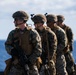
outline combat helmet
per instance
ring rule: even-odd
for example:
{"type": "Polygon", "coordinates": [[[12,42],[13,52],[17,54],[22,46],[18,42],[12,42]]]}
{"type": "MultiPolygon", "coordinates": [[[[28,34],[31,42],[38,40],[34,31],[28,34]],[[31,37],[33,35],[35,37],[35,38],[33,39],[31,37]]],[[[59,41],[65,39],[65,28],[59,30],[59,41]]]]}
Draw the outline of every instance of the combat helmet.
{"type": "Polygon", "coordinates": [[[57,21],[59,22],[63,22],[65,19],[63,15],[57,15],[57,21]]]}
{"type": "Polygon", "coordinates": [[[43,23],[46,22],[46,18],[45,15],[39,14],[33,15],[35,14],[31,15],[31,19],[35,24],[35,22],[39,22],[43,23]]]}
{"type": "Polygon", "coordinates": [[[15,19],[16,18],[21,18],[25,21],[27,21],[29,18],[28,14],[26,12],[22,11],[17,11],[11,16],[15,19]]]}
{"type": "Polygon", "coordinates": [[[46,16],[47,22],[57,22],[57,17],[55,15],[51,14],[47,14],[46,16]]]}

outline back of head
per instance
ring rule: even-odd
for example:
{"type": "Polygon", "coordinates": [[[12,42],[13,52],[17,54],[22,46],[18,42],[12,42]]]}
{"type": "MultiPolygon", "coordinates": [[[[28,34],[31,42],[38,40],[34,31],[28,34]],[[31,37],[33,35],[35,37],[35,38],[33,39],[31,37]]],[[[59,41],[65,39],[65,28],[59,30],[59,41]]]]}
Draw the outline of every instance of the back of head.
{"type": "Polygon", "coordinates": [[[47,14],[46,16],[47,20],[47,22],[57,22],[57,17],[55,15],[51,14],[47,14]]]}
{"type": "Polygon", "coordinates": [[[17,11],[11,16],[15,19],[16,18],[20,18],[24,20],[25,21],[27,21],[29,18],[28,14],[26,12],[22,11],[17,11]]]}
{"type": "Polygon", "coordinates": [[[65,19],[63,15],[57,15],[57,21],[59,22],[63,22],[65,19]]]}
{"type": "Polygon", "coordinates": [[[43,23],[46,22],[46,18],[45,15],[39,14],[35,15],[33,15],[31,16],[31,20],[34,22],[39,22],[43,23]]]}

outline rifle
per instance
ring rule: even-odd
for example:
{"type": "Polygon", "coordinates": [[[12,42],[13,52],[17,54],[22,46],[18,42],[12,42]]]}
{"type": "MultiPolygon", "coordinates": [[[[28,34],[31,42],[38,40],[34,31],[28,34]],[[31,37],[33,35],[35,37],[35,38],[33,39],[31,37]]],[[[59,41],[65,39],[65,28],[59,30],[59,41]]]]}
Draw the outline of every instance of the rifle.
{"type": "Polygon", "coordinates": [[[21,47],[20,47],[18,43],[15,43],[15,49],[18,53],[18,55],[17,56],[20,63],[23,68],[26,75],[29,75],[29,67],[27,63],[28,61],[28,59],[21,47]]]}

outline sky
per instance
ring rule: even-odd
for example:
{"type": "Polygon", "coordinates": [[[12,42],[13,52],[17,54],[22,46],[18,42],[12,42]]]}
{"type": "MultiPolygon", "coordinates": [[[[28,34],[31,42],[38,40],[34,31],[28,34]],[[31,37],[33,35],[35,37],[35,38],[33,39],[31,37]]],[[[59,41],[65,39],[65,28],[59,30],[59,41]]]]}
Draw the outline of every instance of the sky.
{"type": "Polygon", "coordinates": [[[9,32],[15,28],[13,21],[14,21],[12,17],[12,14],[17,11],[20,10],[22,10],[28,13],[29,17],[29,21],[26,23],[34,25],[33,24],[33,23],[30,18],[30,14],[46,14],[44,13],[59,15],[59,14],[64,16],[65,18],[65,19],[64,23],[70,27],[71,27],[72,30],[74,35],[74,40],[76,40],[76,27],[75,29],[76,25],[75,27],[76,23],[76,0],[0,0],[0,40],[6,40],[9,33],[9,32]]]}

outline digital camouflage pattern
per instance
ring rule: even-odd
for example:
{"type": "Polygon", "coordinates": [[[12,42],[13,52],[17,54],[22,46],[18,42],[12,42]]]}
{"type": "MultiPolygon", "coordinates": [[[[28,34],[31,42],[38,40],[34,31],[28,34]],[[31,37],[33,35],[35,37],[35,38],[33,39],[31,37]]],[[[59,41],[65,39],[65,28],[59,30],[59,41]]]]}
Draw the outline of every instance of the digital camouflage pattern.
{"type": "Polygon", "coordinates": [[[72,57],[73,45],[73,33],[71,28],[63,23],[65,19],[63,15],[57,15],[57,24],[63,29],[64,29],[65,32],[67,36],[66,39],[67,37],[67,45],[64,50],[66,62],[66,67],[69,75],[75,75],[75,71],[74,64],[75,66],[73,55],[72,57]]]}
{"type": "Polygon", "coordinates": [[[55,33],[51,31],[51,29],[48,27],[47,26],[44,26],[43,30],[36,29],[40,35],[41,37],[41,41],[42,41],[42,49],[43,51],[42,51],[42,55],[41,54],[42,62],[43,62],[42,65],[40,72],[41,75],[45,74],[45,75],[56,75],[55,62],[56,59],[53,59],[56,58],[57,40],[55,33]],[[49,70],[46,68],[47,62],[49,62],[50,61],[50,64],[48,64],[48,67],[50,67],[50,69],[49,70]],[[49,52],[49,57],[48,57],[48,52],[49,52]],[[48,48],[47,47],[49,47],[49,51],[48,51],[48,48]],[[48,43],[48,46],[47,46],[47,43],[48,43]],[[49,41],[47,42],[47,41],[49,41]],[[44,72],[46,72],[44,73],[44,72]],[[49,59],[48,59],[49,58],[49,59]],[[49,74],[48,74],[49,73],[49,74]]]}
{"type": "Polygon", "coordinates": [[[57,43],[58,41],[57,46],[57,50],[56,54],[57,52],[56,61],[56,69],[57,75],[67,75],[66,67],[66,63],[64,55],[63,49],[66,47],[67,43],[66,35],[63,29],[62,29],[58,26],[56,25],[57,19],[58,18],[54,15],[52,14],[48,14],[46,15],[47,21],[47,27],[48,25],[55,34],[56,34],[57,38],[57,43]]]}
{"type": "MultiPolygon", "coordinates": [[[[27,27],[25,27],[25,29],[23,31],[18,28],[17,28],[11,31],[11,32],[9,33],[8,37],[5,43],[5,48],[6,48],[6,50],[8,52],[8,54],[10,54],[11,55],[11,51],[13,47],[12,45],[14,41],[13,41],[14,37],[16,40],[15,41],[16,41],[17,39],[20,39],[19,44],[22,44],[25,45],[25,47],[27,47],[26,49],[28,49],[28,50],[24,50],[24,53],[27,55],[29,61],[30,61],[30,64],[28,64],[30,69],[29,72],[30,75],[39,75],[38,70],[36,65],[36,60],[38,59],[38,57],[40,57],[41,54],[42,54],[42,46],[41,46],[41,39],[38,33],[37,33],[37,31],[31,28],[29,28],[28,26],[27,27]],[[27,37],[27,40],[25,40],[25,37],[27,37]],[[29,49],[29,48],[31,48],[32,45],[32,49],[29,49]],[[27,46],[30,45],[30,47],[27,46]],[[25,34],[26,32],[27,34],[25,34]],[[23,38],[22,36],[24,36],[23,38]],[[29,52],[27,52],[29,50],[29,52]],[[32,51],[30,52],[30,50],[32,51]],[[19,33],[17,34],[17,33],[19,33]],[[30,34],[28,35],[28,34],[30,34]],[[15,34],[16,33],[16,34],[15,34]],[[28,41],[27,41],[28,40],[28,41]],[[29,43],[28,42],[29,42],[29,43]]],[[[23,67],[20,66],[20,64],[17,58],[12,61],[12,65],[11,65],[10,72],[9,72],[9,75],[23,75],[24,73],[23,67]]],[[[22,47],[22,45],[20,45],[23,49],[25,49],[24,47],[22,47]]]]}
{"type": "Polygon", "coordinates": [[[46,22],[46,18],[45,15],[39,14],[37,14],[33,16],[32,15],[31,19],[34,23],[36,31],[37,30],[41,37],[42,47],[42,55],[41,56],[42,60],[42,64],[39,70],[40,71],[40,75],[56,75],[55,62],[53,62],[57,59],[54,59],[56,51],[57,45],[57,40],[56,36],[50,29],[50,28],[45,26],[44,23],[46,22]],[[47,68],[46,69],[46,67],[47,67],[47,68]]]}
{"type": "Polygon", "coordinates": [[[54,27],[50,29],[55,33],[57,37],[58,42],[57,46],[58,44],[57,49],[57,55],[61,53],[63,53],[63,49],[66,47],[67,43],[66,35],[63,29],[62,29],[58,26],[56,24],[53,26],[54,27]]]}
{"type": "Polygon", "coordinates": [[[65,23],[62,27],[62,30],[63,28],[67,36],[68,44],[67,42],[67,47],[65,49],[65,56],[67,64],[66,62],[67,67],[66,65],[66,67],[69,75],[76,75],[74,73],[75,71],[74,64],[75,66],[74,59],[71,52],[73,51],[73,33],[70,27],[65,25],[65,23]]]}
{"type": "Polygon", "coordinates": [[[57,47],[57,53],[56,62],[56,66],[57,74],[63,75],[67,75],[66,67],[66,63],[63,50],[66,46],[67,45],[67,41],[65,33],[59,26],[55,25],[54,26],[52,29],[55,33],[57,37],[58,42],[57,47]]]}
{"type": "Polygon", "coordinates": [[[72,29],[68,26],[66,26],[65,24],[61,27],[65,32],[66,34],[69,47],[67,48],[71,48],[68,50],[72,51],[73,49],[73,40],[74,42],[73,38],[73,34],[72,29]],[[72,45],[72,49],[71,47],[72,45]]]}

